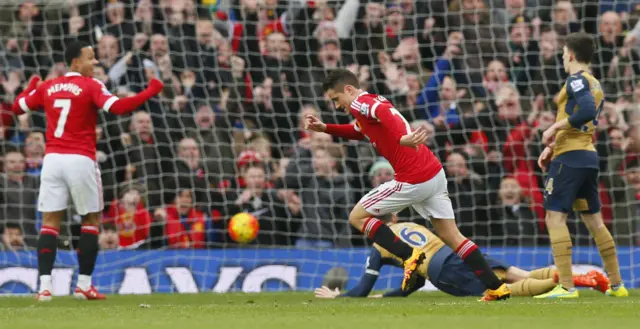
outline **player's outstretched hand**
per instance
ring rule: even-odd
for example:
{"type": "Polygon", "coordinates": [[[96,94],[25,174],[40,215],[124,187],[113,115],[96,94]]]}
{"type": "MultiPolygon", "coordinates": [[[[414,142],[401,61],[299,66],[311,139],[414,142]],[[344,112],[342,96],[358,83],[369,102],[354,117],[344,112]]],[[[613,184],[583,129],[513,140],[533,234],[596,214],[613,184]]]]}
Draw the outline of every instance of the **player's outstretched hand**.
{"type": "Polygon", "coordinates": [[[305,118],[305,129],[314,131],[319,132],[324,132],[326,129],[327,125],[324,123],[318,118],[312,115],[307,115],[305,118]]]}
{"type": "Polygon", "coordinates": [[[545,172],[547,171],[547,168],[552,156],[553,152],[553,151],[552,147],[547,146],[540,155],[538,160],[538,164],[541,169],[545,172]]]}
{"type": "Polygon", "coordinates": [[[400,145],[404,146],[411,147],[417,150],[420,144],[424,144],[427,140],[427,132],[425,128],[421,126],[409,134],[403,136],[400,140],[400,145]]]}
{"type": "Polygon", "coordinates": [[[156,94],[162,91],[164,87],[164,86],[163,82],[158,79],[153,78],[149,83],[149,84],[147,88],[152,91],[156,94]]]}
{"type": "Polygon", "coordinates": [[[335,290],[331,290],[331,289],[325,286],[321,286],[323,287],[316,289],[314,294],[316,298],[331,299],[333,299],[340,295],[340,290],[336,287],[335,290]]]}

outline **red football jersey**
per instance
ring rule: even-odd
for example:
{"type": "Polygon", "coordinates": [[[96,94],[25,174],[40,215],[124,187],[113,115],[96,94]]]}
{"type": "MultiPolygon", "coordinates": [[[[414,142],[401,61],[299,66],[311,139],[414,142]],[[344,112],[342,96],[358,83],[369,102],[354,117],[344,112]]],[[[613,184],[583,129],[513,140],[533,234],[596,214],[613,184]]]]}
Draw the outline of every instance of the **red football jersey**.
{"type": "Polygon", "coordinates": [[[351,104],[351,112],[356,119],[356,129],[366,136],[380,155],[387,159],[395,170],[395,179],[400,182],[415,184],[426,182],[435,176],[442,168],[441,163],[426,145],[420,145],[417,150],[413,148],[400,145],[400,138],[412,132],[410,125],[388,100],[382,96],[366,93],[359,94],[357,99],[351,104]]]}
{"type": "Polygon", "coordinates": [[[44,107],[47,121],[46,136],[46,153],[76,154],[83,155],[95,160],[96,152],[96,134],[95,130],[98,116],[97,110],[102,109],[107,111],[118,98],[110,93],[101,81],[89,77],[85,77],[75,72],[69,72],[65,76],[49,80],[44,82],[28,95],[18,100],[21,110],[27,112],[44,107]]]}

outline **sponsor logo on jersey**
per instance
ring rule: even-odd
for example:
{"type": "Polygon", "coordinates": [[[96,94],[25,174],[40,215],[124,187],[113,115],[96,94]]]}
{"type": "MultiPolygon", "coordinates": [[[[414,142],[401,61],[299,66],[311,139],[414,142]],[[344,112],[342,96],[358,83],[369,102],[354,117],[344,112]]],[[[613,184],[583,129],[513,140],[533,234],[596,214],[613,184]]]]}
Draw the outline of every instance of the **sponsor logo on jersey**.
{"type": "Polygon", "coordinates": [[[570,84],[572,91],[575,92],[582,90],[585,87],[583,81],[581,80],[575,80],[570,83],[570,84]]]}
{"type": "Polygon", "coordinates": [[[366,117],[368,117],[369,113],[369,105],[365,103],[362,103],[360,106],[360,114],[366,117]]]}

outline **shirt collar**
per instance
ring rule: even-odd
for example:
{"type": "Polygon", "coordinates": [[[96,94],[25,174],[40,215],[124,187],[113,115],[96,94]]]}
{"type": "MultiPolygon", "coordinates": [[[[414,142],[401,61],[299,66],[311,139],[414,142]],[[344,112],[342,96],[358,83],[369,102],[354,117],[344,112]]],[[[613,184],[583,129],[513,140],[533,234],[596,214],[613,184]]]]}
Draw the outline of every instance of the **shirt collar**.
{"type": "Polygon", "coordinates": [[[81,76],[81,74],[77,72],[69,72],[65,74],[65,77],[77,76],[81,76]]]}

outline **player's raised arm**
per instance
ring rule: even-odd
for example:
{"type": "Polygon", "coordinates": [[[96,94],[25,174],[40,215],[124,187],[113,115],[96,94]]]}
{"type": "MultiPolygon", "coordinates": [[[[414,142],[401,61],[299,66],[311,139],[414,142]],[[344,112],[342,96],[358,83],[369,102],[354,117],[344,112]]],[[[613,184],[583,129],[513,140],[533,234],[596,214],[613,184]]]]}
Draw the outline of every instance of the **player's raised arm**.
{"type": "Polygon", "coordinates": [[[42,107],[43,103],[40,93],[37,89],[38,83],[42,80],[37,76],[32,77],[27,86],[22,93],[17,96],[12,106],[12,110],[15,114],[20,115],[42,107]]]}
{"type": "Polygon", "coordinates": [[[360,140],[364,139],[364,135],[360,131],[359,127],[355,124],[327,124],[323,123],[320,119],[312,115],[307,115],[305,118],[305,129],[320,132],[324,132],[334,136],[340,137],[353,140],[360,140]]]}
{"type": "Polygon", "coordinates": [[[119,115],[126,114],[134,111],[147,101],[162,91],[164,87],[163,83],[157,79],[152,79],[146,89],[138,94],[130,97],[120,98],[111,94],[102,83],[97,80],[95,80],[94,88],[91,94],[94,103],[97,107],[114,114],[119,115]]]}

